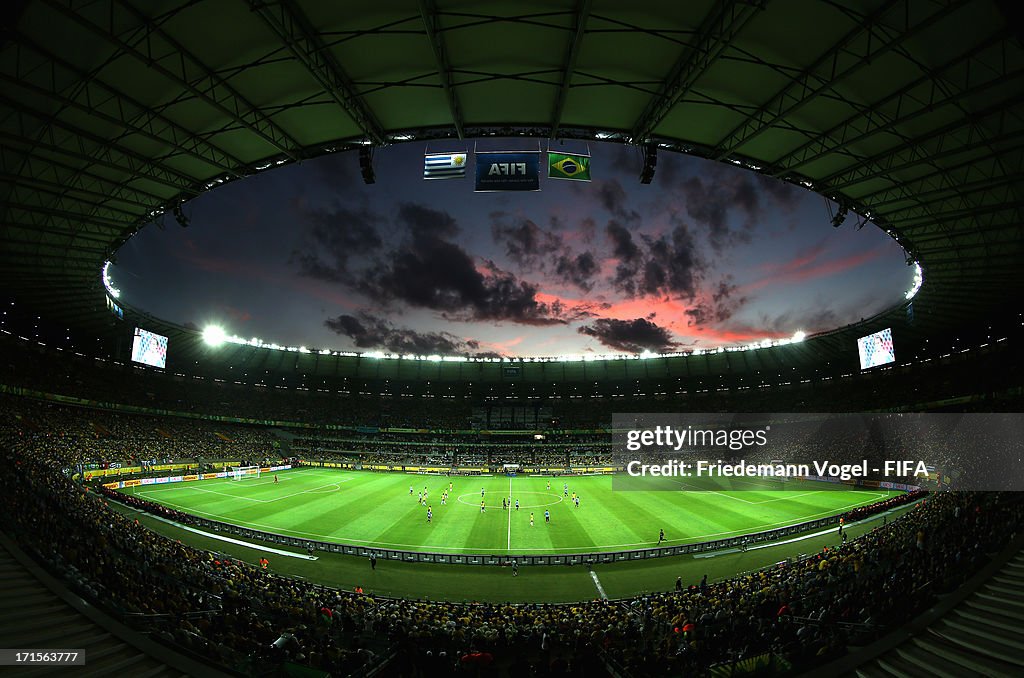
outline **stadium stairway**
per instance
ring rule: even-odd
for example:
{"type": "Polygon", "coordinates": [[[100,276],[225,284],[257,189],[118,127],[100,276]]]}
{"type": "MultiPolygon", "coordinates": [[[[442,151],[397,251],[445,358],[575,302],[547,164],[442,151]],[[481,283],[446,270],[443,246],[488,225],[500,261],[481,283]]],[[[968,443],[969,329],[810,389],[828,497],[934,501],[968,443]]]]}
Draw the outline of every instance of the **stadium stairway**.
{"type": "Polygon", "coordinates": [[[865,647],[863,654],[873,657],[855,668],[839,671],[838,675],[861,678],[916,678],[920,677],[959,678],[966,676],[989,676],[995,678],[1024,676],[1024,549],[1020,539],[1016,539],[1015,544],[963,587],[961,595],[951,594],[927,613],[921,624],[912,624],[908,631],[899,632],[895,642],[879,641],[889,645],[875,654],[865,647]]]}
{"type": "Polygon", "coordinates": [[[230,675],[174,651],[126,627],[75,595],[37,566],[5,535],[0,532],[0,646],[11,649],[43,649],[84,650],[86,665],[72,668],[51,666],[22,667],[16,670],[19,678],[65,674],[69,671],[76,676],[130,676],[134,678],[153,678],[197,676],[226,677],[230,675]]]}

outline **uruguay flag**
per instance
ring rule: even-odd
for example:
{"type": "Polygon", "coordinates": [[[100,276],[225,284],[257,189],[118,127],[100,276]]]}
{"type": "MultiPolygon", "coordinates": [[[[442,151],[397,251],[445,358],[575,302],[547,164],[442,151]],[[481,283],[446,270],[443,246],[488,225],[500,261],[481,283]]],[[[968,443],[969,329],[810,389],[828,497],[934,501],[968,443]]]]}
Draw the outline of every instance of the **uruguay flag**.
{"type": "Polygon", "coordinates": [[[437,179],[465,178],[466,174],[467,153],[446,153],[444,154],[425,154],[423,176],[424,180],[437,179]]]}

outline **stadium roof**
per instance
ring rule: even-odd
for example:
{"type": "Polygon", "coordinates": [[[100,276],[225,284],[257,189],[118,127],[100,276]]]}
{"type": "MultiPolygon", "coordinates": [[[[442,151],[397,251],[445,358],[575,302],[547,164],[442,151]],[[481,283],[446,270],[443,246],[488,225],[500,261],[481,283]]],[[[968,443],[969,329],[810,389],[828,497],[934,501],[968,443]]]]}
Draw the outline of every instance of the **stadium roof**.
{"type": "MultiPolygon", "coordinates": [[[[660,147],[737,164],[808,187],[848,207],[847,229],[867,218],[890,232],[923,267],[925,281],[910,325],[905,309],[789,347],[734,356],[706,357],[685,373],[815,364],[850,353],[854,337],[890,324],[904,336],[925,337],[1019,307],[1024,214],[1024,55],[1013,3],[983,1],[674,1],[628,3],[597,0],[474,2],[445,1],[249,2],[28,0],[6,4],[0,59],[0,285],[19,307],[79,335],[106,337],[131,331],[111,324],[101,277],[102,265],[141,227],[213,187],[288,163],[346,149],[418,139],[525,135],[555,138],[598,138],[660,147]]],[[[260,357],[268,368],[319,371],[362,374],[361,358],[290,355],[260,357]]],[[[152,319],[153,328],[172,334],[172,359],[186,365],[207,352],[198,335],[152,319]]],[[[458,367],[462,378],[481,378],[482,366],[458,367]]],[[[411,379],[425,375],[422,364],[405,371],[411,379]]],[[[269,353],[248,346],[230,350],[269,353]]]]}

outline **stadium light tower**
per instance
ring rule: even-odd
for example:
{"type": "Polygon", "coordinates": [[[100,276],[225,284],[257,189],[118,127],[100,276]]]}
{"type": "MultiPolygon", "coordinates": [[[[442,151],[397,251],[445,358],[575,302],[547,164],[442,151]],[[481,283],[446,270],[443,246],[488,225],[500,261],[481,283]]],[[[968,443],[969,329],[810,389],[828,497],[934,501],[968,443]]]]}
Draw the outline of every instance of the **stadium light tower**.
{"type": "Polygon", "coordinates": [[[212,347],[217,347],[223,344],[226,339],[226,334],[223,328],[215,325],[208,325],[203,331],[202,336],[205,343],[212,347]]]}

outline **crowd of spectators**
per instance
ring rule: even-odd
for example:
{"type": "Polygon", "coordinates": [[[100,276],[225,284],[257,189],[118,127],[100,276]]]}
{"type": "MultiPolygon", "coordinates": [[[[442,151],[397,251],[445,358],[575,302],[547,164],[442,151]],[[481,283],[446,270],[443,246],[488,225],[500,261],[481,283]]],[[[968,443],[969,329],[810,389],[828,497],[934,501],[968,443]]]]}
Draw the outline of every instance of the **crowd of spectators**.
{"type": "Polygon", "coordinates": [[[611,463],[611,444],[609,435],[599,436],[584,434],[573,436],[563,434],[552,440],[533,440],[530,436],[516,438],[516,442],[494,442],[486,437],[477,435],[461,435],[374,433],[351,434],[335,432],[326,432],[319,434],[303,434],[292,441],[290,450],[306,459],[324,461],[340,455],[351,461],[358,458],[362,463],[401,466],[407,465],[464,466],[499,466],[505,464],[518,464],[522,466],[579,466],[611,463]]]}
{"type": "Polygon", "coordinates": [[[609,428],[614,413],[660,411],[743,412],[794,412],[944,409],[998,411],[1019,411],[1024,377],[1011,340],[986,347],[985,351],[958,352],[929,362],[844,377],[819,378],[817,374],[787,375],[784,382],[772,385],[748,384],[741,388],[719,388],[711,375],[704,384],[678,384],[673,380],[645,386],[645,397],[633,397],[632,386],[601,382],[602,392],[578,398],[544,396],[524,406],[514,398],[465,394],[452,398],[396,393],[389,387],[369,382],[358,384],[345,378],[317,386],[302,375],[284,374],[282,379],[267,372],[238,374],[231,380],[157,373],[134,366],[52,352],[0,335],[0,351],[8,360],[0,365],[0,384],[66,395],[164,410],[270,421],[302,422],[320,425],[468,430],[502,426],[522,430],[609,428]]]}
{"type": "MultiPolygon", "coordinates": [[[[1024,511],[1017,495],[948,493],[929,496],[906,514],[838,547],[729,580],[706,582],[620,602],[598,601],[566,605],[464,604],[381,598],[371,593],[335,590],[280,576],[158,536],[130,517],[109,508],[110,497],[76,483],[59,471],[91,454],[77,447],[81,437],[57,438],[39,433],[62,426],[79,427],[89,412],[62,412],[40,403],[6,403],[14,414],[0,422],[0,508],[8,518],[4,528],[76,589],[107,609],[161,620],[153,635],[223,664],[250,671],[286,660],[343,675],[398,652],[391,666],[433,667],[451,673],[462,659],[551,667],[555,661],[562,671],[583,671],[600,656],[636,675],[697,674],[711,665],[769,653],[802,668],[842,652],[849,641],[861,641],[905,620],[978,569],[987,555],[1012,538],[1024,511]]],[[[184,515],[134,499],[140,507],[185,521],[184,515]]]]}
{"type": "Polygon", "coordinates": [[[55,461],[60,459],[60,468],[78,471],[98,468],[115,469],[122,467],[146,466],[203,460],[246,459],[263,459],[276,456],[277,440],[266,428],[194,419],[125,414],[103,410],[79,408],[9,396],[0,396],[0,410],[18,422],[20,437],[29,441],[55,461]]]}

